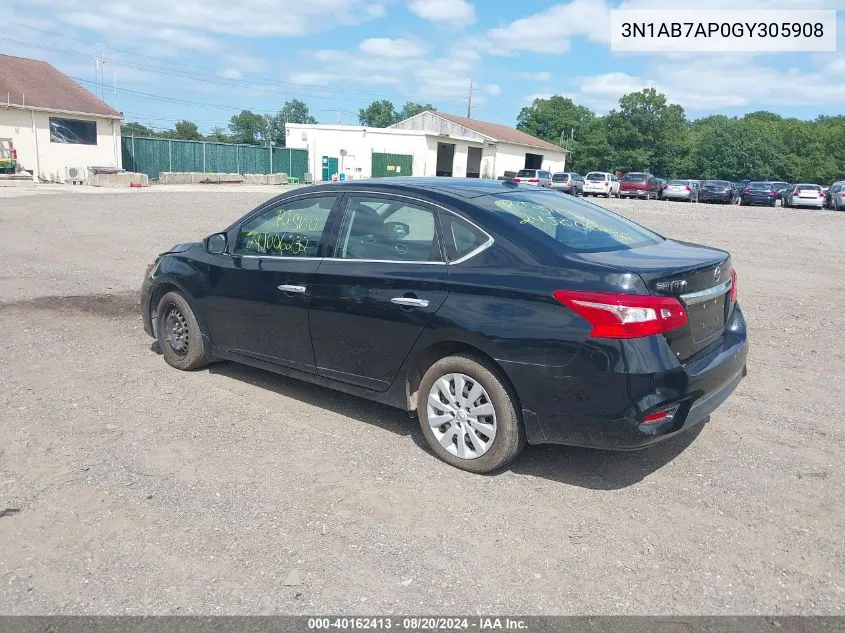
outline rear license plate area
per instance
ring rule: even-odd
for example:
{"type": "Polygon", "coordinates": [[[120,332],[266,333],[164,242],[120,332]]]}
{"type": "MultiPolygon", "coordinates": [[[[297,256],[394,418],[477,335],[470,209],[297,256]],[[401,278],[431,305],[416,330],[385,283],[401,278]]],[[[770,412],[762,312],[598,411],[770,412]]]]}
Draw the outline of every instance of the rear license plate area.
{"type": "Polygon", "coordinates": [[[687,306],[687,314],[694,342],[699,343],[706,341],[718,334],[723,330],[726,318],[726,310],[727,294],[719,296],[719,297],[687,306]]]}

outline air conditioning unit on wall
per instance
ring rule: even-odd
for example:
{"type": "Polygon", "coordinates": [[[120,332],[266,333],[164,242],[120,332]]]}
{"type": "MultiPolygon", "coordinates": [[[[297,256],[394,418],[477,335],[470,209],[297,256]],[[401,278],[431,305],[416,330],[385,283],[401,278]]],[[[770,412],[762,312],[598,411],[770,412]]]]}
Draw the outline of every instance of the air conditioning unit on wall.
{"type": "Polygon", "coordinates": [[[84,184],[88,176],[86,167],[66,167],[66,175],[65,182],[69,184],[84,184]]]}

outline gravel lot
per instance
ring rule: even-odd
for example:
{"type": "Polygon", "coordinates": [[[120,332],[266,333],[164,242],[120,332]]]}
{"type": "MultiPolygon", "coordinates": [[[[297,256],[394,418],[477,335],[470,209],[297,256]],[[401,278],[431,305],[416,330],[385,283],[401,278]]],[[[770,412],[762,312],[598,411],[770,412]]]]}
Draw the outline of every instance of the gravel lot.
{"type": "Polygon", "coordinates": [[[271,195],[272,188],[155,188],[115,193],[43,190],[0,193],[0,243],[5,260],[0,285],[0,507],[20,510],[0,517],[0,612],[9,614],[508,613],[531,614],[845,614],[845,398],[841,302],[845,294],[845,214],[630,200],[598,202],[671,237],[728,248],[739,272],[739,292],[752,337],[749,377],[703,429],[642,452],[621,454],[562,447],[529,447],[511,468],[492,476],[477,476],[451,468],[428,453],[416,423],[400,411],[257,370],[224,363],[192,374],[172,370],[151,350],[138,313],[137,295],[145,264],[166,247],[212,233],[271,195]]]}

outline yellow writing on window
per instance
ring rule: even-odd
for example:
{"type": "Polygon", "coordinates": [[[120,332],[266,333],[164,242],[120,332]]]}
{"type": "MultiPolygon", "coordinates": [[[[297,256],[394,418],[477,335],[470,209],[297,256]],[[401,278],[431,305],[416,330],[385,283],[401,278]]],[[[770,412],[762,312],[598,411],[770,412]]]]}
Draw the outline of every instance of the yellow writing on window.
{"type": "Polygon", "coordinates": [[[274,251],[296,255],[303,253],[306,249],[309,243],[309,238],[304,235],[292,233],[253,232],[251,231],[244,234],[244,249],[264,253],[274,251]]]}
{"type": "Polygon", "coordinates": [[[315,232],[321,229],[321,219],[318,217],[309,217],[298,211],[292,210],[279,210],[276,216],[276,227],[280,229],[289,229],[295,231],[308,231],[315,232]]]}

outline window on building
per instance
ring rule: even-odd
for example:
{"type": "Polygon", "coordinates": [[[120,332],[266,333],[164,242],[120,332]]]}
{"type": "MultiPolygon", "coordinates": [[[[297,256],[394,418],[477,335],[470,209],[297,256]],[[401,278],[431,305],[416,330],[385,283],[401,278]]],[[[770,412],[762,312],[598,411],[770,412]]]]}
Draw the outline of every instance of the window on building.
{"type": "Polygon", "coordinates": [[[97,145],[97,135],[96,122],[85,120],[58,118],[49,118],[50,136],[50,140],[54,143],[72,144],[97,145]]]}

